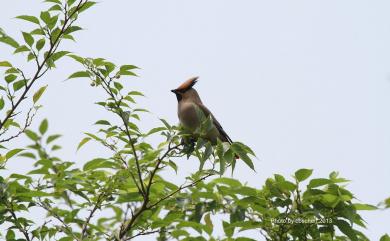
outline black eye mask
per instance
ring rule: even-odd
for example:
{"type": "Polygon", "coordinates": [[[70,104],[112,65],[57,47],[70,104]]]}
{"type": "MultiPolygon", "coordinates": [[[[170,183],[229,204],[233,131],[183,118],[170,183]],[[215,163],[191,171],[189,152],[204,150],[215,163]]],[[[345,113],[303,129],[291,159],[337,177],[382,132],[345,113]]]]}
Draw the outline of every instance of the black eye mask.
{"type": "Polygon", "coordinates": [[[177,100],[178,101],[179,101],[183,98],[182,97],[181,93],[175,93],[177,100]]]}

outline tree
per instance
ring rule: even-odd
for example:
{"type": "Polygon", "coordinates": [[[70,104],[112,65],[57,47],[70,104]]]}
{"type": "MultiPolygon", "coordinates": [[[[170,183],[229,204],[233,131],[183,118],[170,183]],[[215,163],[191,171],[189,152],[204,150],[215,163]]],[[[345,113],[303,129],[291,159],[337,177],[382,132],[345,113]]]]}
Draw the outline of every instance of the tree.
{"type": "Polygon", "coordinates": [[[313,169],[301,169],[296,171],[291,181],[277,174],[267,180],[261,189],[250,187],[233,178],[224,175],[227,170],[233,172],[237,161],[241,161],[254,170],[253,158],[256,154],[243,143],[235,142],[231,145],[219,142],[215,146],[201,138],[211,123],[206,117],[193,148],[184,145],[180,140],[189,134],[161,118],[161,125],[145,132],[139,126],[146,111],[135,102],[143,93],[124,87],[132,85],[125,81],[129,78],[136,78],[137,67],[133,65],[117,65],[103,58],[88,58],[58,50],[62,41],[74,39],[73,34],[82,28],[74,25],[82,13],[96,3],[88,0],[45,0],[52,5],[38,16],[21,15],[16,18],[33,23],[36,28],[28,32],[22,32],[24,42],[20,44],[2,31],[0,41],[13,48],[15,54],[27,54],[27,62],[34,61],[37,69],[29,78],[20,67],[13,66],[9,61],[1,61],[0,66],[5,68],[4,80],[1,84],[0,108],[1,112],[0,134],[3,145],[24,133],[31,141],[30,146],[9,150],[1,145],[0,170],[5,169],[8,162],[27,158],[34,163],[34,168],[24,175],[14,173],[7,176],[0,175],[0,237],[7,240],[129,240],[139,237],[161,240],[323,240],[368,240],[360,230],[366,226],[359,213],[362,210],[376,210],[375,206],[356,202],[353,194],[345,188],[346,179],[339,177],[335,171],[327,177],[310,179],[313,169]],[[28,129],[37,111],[41,106],[37,103],[47,86],[41,86],[30,98],[32,87],[37,85],[46,72],[56,67],[57,60],[67,56],[79,63],[82,69],[70,75],[69,79],[84,78],[90,81],[92,88],[102,89],[106,94],[106,98],[95,103],[106,110],[107,119],[97,120],[95,124],[98,128],[95,133],[87,133],[76,149],[88,148],[87,142],[94,141],[111,152],[109,156],[100,156],[88,161],[79,169],[74,162],[63,160],[54,153],[61,147],[57,143],[61,135],[49,133],[49,125],[46,119],[41,122],[37,131],[28,129]],[[185,183],[178,184],[167,181],[161,171],[181,172],[178,160],[191,157],[199,163],[198,171],[188,176],[185,183]],[[32,218],[28,215],[32,207],[42,210],[42,216],[32,218]],[[31,106],[22,118],[21,103],[32,101],[31,106]],[[155,146],[150,138],[157,136],[161,139],[155,146]],[[224,228],[219,232],[215,227],[220,224],[224,228]],[[115,122],[106,120],[111,116],[116,118],[115,122]]]}

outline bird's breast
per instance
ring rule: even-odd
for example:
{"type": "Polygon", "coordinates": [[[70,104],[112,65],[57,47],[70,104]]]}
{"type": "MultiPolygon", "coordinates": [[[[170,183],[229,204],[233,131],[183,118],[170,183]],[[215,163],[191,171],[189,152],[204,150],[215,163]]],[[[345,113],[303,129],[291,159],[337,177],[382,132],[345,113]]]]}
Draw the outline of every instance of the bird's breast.
{"type": "Polygon", "coordinates": [[[180,122],[184,127],[192,129],[195,129],[199,127],[200,123],[197,113],[196,109],[197,107],[195,103],[189,102],[183,102],[178,104],[178,115],[180,122]]]}

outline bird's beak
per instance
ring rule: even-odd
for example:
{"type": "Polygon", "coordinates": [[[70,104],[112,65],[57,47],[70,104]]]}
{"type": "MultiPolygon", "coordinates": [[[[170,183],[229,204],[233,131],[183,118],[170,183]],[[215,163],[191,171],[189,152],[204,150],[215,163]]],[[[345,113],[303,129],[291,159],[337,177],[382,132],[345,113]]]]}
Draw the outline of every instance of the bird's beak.
{"type": "Polygon", "coordinates": [[[178,90],[174,89],[170,91],[174,93],[175,93],[176,95],[177,91],[178,90]]]}

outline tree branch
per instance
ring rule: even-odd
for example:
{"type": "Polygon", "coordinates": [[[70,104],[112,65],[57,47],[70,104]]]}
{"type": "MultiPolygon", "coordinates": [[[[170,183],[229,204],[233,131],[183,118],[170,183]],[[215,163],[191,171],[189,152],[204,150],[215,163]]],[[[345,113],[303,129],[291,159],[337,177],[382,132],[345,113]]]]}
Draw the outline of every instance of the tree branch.
{"type": "Polygon", "coordinates": [[[182,144],[177,145],[173,147],[170,146],[171,143],[170,143],[166,152],[160,157],[158,159],[155,167],[151,174],[148,185],[147,184],[146,195],[144,201],[141,207],[140,208],[132,217],[129,222],[124,222],[121,226],[121,228],[119,236],[122,240],[131,229],[137,218],[145,211],[151,208],[153,206],[147,206],[148,202],[149,204],[149,199],[150,189],[153,183],[153,179],[161,163],[171,151],[177,148],[182,144]]]}
{"type": "Polygon", "coordinates": [[[68,25],[68,23],[71,18],[87,1],[86,0],[83,4],[83,0],[80,0],[80,1],[75,9],[69,16],[65,15],[64,21],[61,29],[59,34],[53,42],[51,40],[51,44],[46,56],[45,57],[42,62],[38,65],[37,69],[33,77],[30,82],[26,87],[20,97],[8,112],[4,119],[0,122],[0,131],[4,126],[4,125],[8,120],[14,116],[15,112],[18,107],[26,97],[27,94],[33,85],[47,70],[46,68],[42,74],[41,72],[43,68],[46,64],[50,57],[54,54],[56,49],[60,43],[61,37],[65,32],[71,25],[73,21],[68,25]]]}

